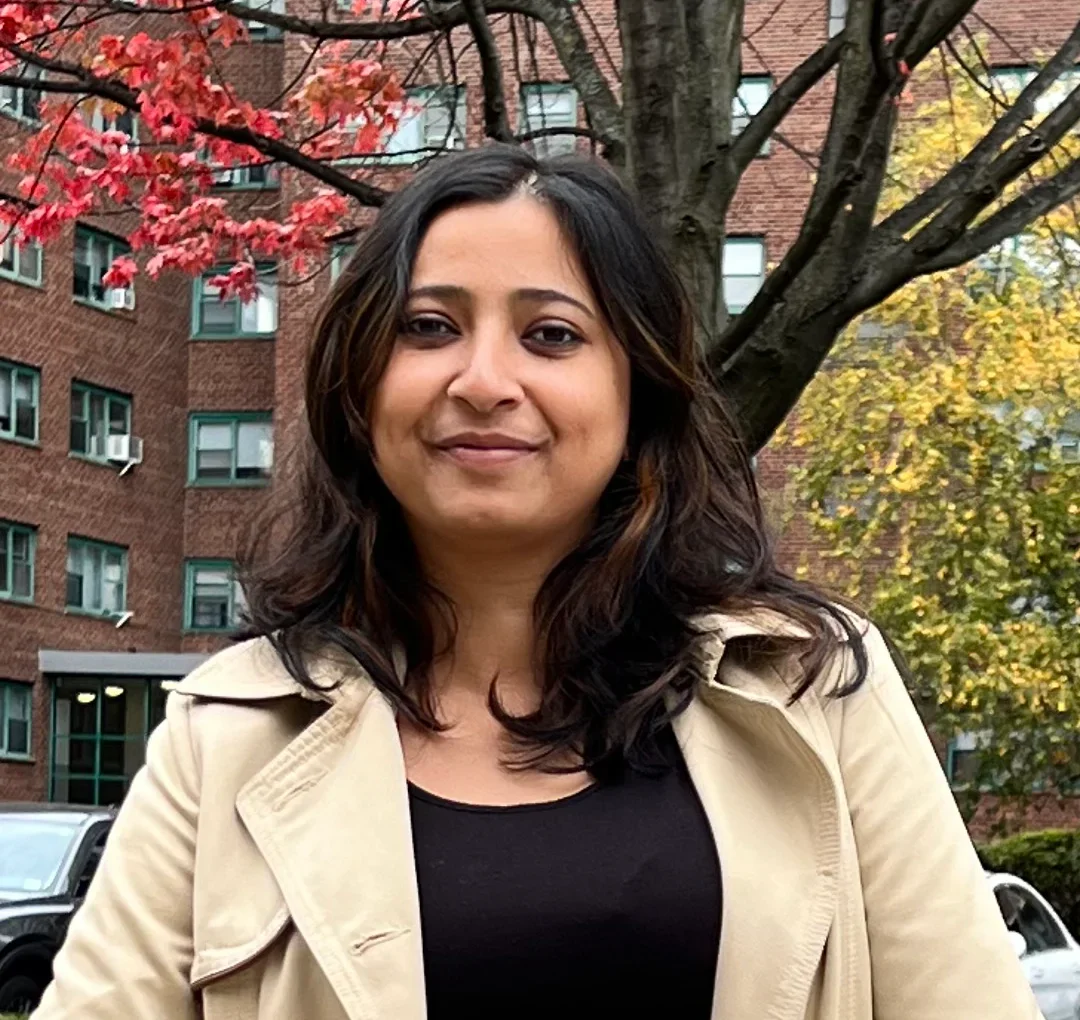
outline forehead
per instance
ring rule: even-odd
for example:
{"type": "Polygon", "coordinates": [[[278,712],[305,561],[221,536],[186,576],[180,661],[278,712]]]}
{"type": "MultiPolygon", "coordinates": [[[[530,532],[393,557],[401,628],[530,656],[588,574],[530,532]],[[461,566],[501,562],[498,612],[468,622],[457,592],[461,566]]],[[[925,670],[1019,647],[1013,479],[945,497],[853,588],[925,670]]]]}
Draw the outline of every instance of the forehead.
{"type": "Polygon", "coordinates": [[[595,306],[578,257],[552,211],[543,203],[526,196],[516,196],[503,202],[470,204],[446,211],[433,221],[419,247],[412,271],[412,285],[457,284],[473,291],[484,291],[536,287],[559,289],[595,306]]]}

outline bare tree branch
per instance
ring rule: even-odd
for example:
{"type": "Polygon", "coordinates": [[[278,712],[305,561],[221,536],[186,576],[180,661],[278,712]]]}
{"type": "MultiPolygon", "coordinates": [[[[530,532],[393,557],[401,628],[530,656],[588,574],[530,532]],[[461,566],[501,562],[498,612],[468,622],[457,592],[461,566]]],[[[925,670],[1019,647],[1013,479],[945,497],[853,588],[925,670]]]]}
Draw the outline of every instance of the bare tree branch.
{"type": "Polygon", "coordinates": [[[1063,45],[1022,91],[1013,104],[966,156],[930,187],[884,220],[874,231],[882,237],[899,238],[928,217],[937,209],[963,192],[978,173],[986,167],[1002,148],[1032,117],[1038,99],[1066,69],[1074,65],[1080,55],[1080,22],[1063,45]]]}
{"type": "Polygon", "coordinates": [[[731,145],[731,157],[737,171],[741,173],[750,163],[798,101],[834,67],[839,59],[844,43],[844,37],[842,33],[830,40],[791,72],[773,92],[766,103],[731,145]]]}
{"type": "Polygon", "coordinates": [[[484,100],[485,135],[506,144],[514,139],[509,125],[503,83],[502,66],[497,44],[482,0],[463,0],[465,14],[479,53],[484,100]]]}

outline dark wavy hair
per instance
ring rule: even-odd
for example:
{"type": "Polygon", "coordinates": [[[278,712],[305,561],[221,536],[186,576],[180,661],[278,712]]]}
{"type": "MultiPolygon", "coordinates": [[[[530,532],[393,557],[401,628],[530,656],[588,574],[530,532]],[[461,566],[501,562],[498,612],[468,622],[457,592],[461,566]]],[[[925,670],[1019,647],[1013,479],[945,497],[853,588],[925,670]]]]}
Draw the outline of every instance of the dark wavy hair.
{"type": "MultiPolygon", "coordinates": [[[[539,708],[526,716],[509,715],[498,701],[496,677],[489,692],[489,707],[513,738],[512,764],[560,771],[569,751],[594,775],[612,767],[650,768],[656,732],[688,705],[700,676],[698,616],[713,611],[772,610],[811,632],[795,652],[803,670],[790,697],[802,697],[844,640],[855,655],[854,677],[828,693],[843,696],[864,681],[866,653],[850,617],[818,590],[779,568],[747,454],[705,370],[687,297],[671,262],[622,185],[603,164],[576,157],[541,162],[519,148],[490,146],[439,160],[390,199],[360,243],[320,312],[306,368],[306,428],[295,462],[289,506],[273,525],[259,528],[243,562],[249,619],[241,637],[266,636],[291,675],[306,688],[317,688],[310,665],[319,651],[335,646],[354,658],[400,713],[433,732],[442,729],[428,677],[443,634],[454,640],[453,607],[424,575],[399,508],[373,463],[370,413],[373,395],[402,325],[412,266],[426,230],[442,212],[472,203],[498,203],[524,191],[551,208],[576,253],[596,300],[631,364],[629,453],[603,493],[591,533],[551,571],[535,600],[535,631],[542,688],[539,708]],[[394,649],[404,651],[405,672],[394,669],[394,649]]],[[[765,654],[784,654],[784,642],[771,639],[765,654]]]]}

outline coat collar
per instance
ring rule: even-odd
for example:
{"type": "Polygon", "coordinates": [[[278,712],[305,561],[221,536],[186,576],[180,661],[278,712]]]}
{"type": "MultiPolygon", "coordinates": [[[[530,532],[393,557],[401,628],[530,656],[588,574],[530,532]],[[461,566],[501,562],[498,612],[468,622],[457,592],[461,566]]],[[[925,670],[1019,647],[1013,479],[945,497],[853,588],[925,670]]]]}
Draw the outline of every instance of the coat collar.
{"type": "MultiPolygon", "coordinates": [[[[245,785],[237,799],[237,811],[279,887],[292,920],[336,993],[349,1020],[426,1020],[419,907],[404,764],[391,705],[354,668],[329,660],[320,666],[319,681],[338,685],[322,695],[330,707],[245,785]],[[349,846],[342,847],[341,832],[350,833],[349,846]]],[[[723,680],[716,677],[726,643],[746,635],[801,637],[807,633],[783,618],[760,613],[752,615],[715,614],[701,618],[703,683],[699,696],[676,722],[676,734],[717,843],[723,883],[723,916],[713,1020],[738,1020],[750,1016],[779,1020],[801,1019],[834,913],[840,850],[838,798],[828,766],[787,713],[782,698],[755,693],[753,682],[732,666],[723,680]]],[[[302,693],[266,644],[265,671],[260,679],[226,668],[191,677],[178,688],[186,694],[217,699],[258,700],[302,693]]]]}

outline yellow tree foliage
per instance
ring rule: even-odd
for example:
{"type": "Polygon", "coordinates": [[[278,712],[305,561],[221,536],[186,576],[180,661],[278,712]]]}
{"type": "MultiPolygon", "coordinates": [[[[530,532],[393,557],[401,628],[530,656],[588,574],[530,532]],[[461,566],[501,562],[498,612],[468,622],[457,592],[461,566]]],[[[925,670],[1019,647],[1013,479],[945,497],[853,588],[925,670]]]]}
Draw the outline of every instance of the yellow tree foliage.
{"type": "MultiPolygon", "coordinates": [[[[797,452],[787,499],[808,524],[816,552],[799,570],[858,599],[904,652],[919,701],[932,707],[934,727],[943,738],[974,734],[979,747],[977,785],[1007,796],[1049,788],[1075,792],[1080,781],[1080,233],[1075,210],[1066,206],[973,265],[914,282],[844,333],[826,370],[816,377],[775,445],[797,452]]],[[[907,182],[922,185],[945,170],[1001,109],[982,87],[956,76],[943,98],[926,104],[898,140],[887,204],[902,201],[907,182]]]]}

